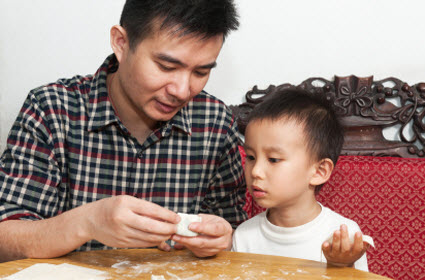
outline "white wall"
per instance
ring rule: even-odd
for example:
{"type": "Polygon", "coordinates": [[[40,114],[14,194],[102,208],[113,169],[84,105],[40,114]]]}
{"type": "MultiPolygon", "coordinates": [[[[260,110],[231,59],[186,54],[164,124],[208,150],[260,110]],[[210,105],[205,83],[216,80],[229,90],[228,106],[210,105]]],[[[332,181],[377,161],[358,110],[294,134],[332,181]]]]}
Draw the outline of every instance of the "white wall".
{"type": "MultiPolygon", "coordinates": [[[[236,0],[240,13],[241,28],[228,38],[219,57],[218,64],[211,77],[206,89],[229,104],[241,103],[246,91],[257,85],[261,88],[286,82],[297,84],[309,77],[318,76],[330,79],[336,74],[341,76],[353,74],[360,76],[374,75],[376,79],[394,76],[412,84],[425,80],[425,2],[421,0],[344,0],[236,0]]],[[[0,0],[0,149],[4,147],[7,134],[29,90],[42,84],[73,75],[93,73],[111,51],[109,44],[109,27],[118,22],[124,0],[0,0]]]]}

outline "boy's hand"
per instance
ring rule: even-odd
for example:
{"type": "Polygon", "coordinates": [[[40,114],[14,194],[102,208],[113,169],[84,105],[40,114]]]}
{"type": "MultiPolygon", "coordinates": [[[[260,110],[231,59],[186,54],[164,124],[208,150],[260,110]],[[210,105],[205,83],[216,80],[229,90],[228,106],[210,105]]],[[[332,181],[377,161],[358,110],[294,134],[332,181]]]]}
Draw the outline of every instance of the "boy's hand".
{"type": "Polygon", "coordinates": [[[364,253],[366,252],[370,245],[364,242],[363,241],[361,232],[356,232],[354,238],[354,242],[352,245],[351,243],[346,225],[341,225],[340,230],[336,230],[333,235],[333,239],[332,244],[326,241],[322,245],[322,249],[328,263],[337,266],[353,266],[355,261],[361,258],[364,253]]]}

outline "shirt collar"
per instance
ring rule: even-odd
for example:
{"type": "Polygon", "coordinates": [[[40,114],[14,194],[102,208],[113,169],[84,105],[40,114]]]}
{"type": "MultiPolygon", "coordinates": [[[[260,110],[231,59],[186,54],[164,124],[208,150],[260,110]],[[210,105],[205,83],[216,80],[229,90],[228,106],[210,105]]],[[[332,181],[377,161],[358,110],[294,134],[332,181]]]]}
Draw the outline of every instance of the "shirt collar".
{"type": "Polygon", "coordinates": [[[118,66],[118,63],[116,59],[114,53],[106,58],[104,62],[93,76],[91,87],[89,94],[89,99],[88,112],[89,116],[88,129],[89,131],[96,130],[114,123],[119,122],[108,96],[107,86],[106,82],[107,74],[110,73],[115,72],[118,66]]]}
{"type": "MultiPolygon", "coordinates": [[[[108,73],[114,73],[118,68],[118,62],[114,54],[107,57],[101,66],[93,76],[89,98],[88,112],[89,116],[88,129],[89,131],[96,130],[107,126],[113,123],[117,123],[122,125],[117,116],[116,115],[108,95],[106,80],[108,73]]],[[[178,130],[190,135],[192,133],[191,128],[191,122],[189,116],[189,105],[193,101],[190,101],[189,104],[182,108],[172,119],[164,123],[161,127],[175,128],[178,130]]]]}
{"type": "Polygon", "coordinates": [[[188,111],[188,105],[187,105],[177,112],[177,113],[171,120],[166,123],[170,125],[170,126],[187,134],[191,135],[192,131],[191,128],[191,124],[188,111]]]}

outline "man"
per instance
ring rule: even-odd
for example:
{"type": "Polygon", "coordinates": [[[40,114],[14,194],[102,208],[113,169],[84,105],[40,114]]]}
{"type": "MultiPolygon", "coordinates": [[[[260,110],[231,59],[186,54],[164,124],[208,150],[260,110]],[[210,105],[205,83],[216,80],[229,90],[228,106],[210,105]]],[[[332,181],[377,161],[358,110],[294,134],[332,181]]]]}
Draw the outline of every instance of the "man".
{"type": "Polygon", "coordinates": [[[0,261],[29,257],[40,258],[56,257],[75,250],[157,246],[164,250],[171,250],[166,241],[171,239],[177,243],[176,247],[186,247],[201,257],[213,255],[231,246],[232,229],[246,219],[246,213],[242,209],[244,198],[244,182],[237,145],[236,123],[230,112],[221,101],[202,91],[216,62],[225,36],[238,26],[236,11],[232,0],[182,0],[178,1],[156,0],[126,0],[119,25],[111,28],[111,44],[114,54],[109,56],[93,76],[63,79],[30,92],[8,138],[8,144],[0,163],[0,261]],[[176,212],[201,213],[202,223],[191,223],[190,230],[200,233],[197,237],[176,236],[176,225],[180,219],[176,212]]]}

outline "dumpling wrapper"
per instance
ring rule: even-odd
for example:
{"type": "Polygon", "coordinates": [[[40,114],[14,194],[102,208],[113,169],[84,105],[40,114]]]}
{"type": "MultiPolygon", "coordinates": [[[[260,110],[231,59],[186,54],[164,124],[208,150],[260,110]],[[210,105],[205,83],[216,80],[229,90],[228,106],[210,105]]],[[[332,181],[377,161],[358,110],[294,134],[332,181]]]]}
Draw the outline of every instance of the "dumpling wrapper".
{"type": "Polygon", "coordinates": [[[20,271],[5,278],[0,278],[6,280],[25,280],[29,279],[34,280],[55,280],[59,279],[68,280],[75,280],[79,279],[92,280],[103,280],[110,279],[108,272],[70,264],[66,263],[58,264],[58,265],[46,263],[37,263],[20,271]]]}
{"type": "Polygon", "coordinates": [[[199,234],[188,229],[189,225],[194,222],[201,222],[202,220],[203,219],[199,216],[194,214],[176,213],[181,217],[181,221],[177,224],[177,230],[176,234],[184,236],[193,237],[197,236],[199,234]]]}
{"type": "MultiPolygon", "coordinates": [[[[365,242],[372,246],[373,247],[375,247],[373,239],[371,236],[365,235],[363,233],[362,238],[364,243],[365,242]]],[[[349,233],[349,238],[351,243],[353,244],[354,242],[354,237],[355,233],[349,233]]],[[[326,241],[330,243],[328,244],[332,244],[333,238],[333,232],[326,241]]]]}

